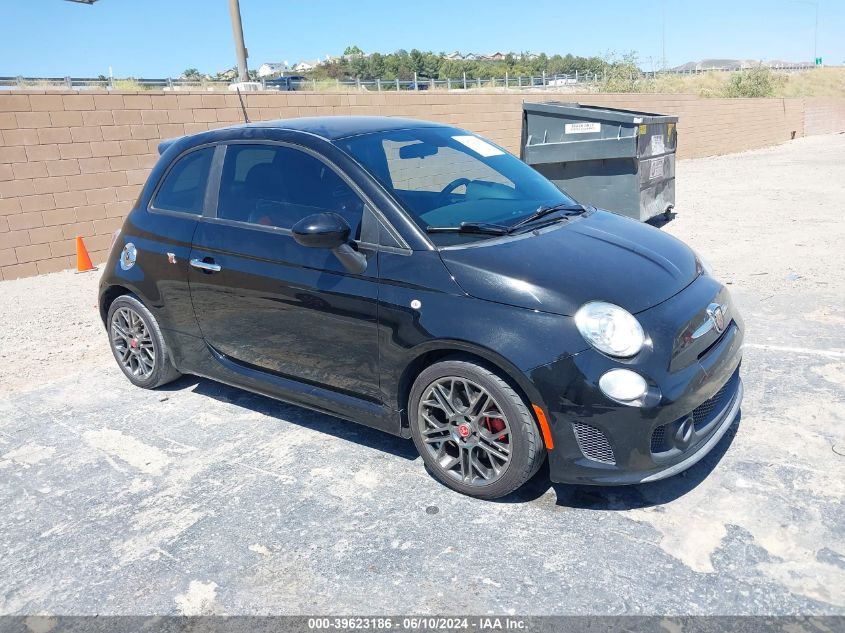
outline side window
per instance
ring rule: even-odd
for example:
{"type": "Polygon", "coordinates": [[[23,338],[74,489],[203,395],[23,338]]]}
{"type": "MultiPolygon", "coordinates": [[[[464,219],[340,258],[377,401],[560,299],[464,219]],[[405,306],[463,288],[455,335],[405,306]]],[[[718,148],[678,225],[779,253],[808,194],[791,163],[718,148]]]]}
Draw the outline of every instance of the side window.
{"type": "Polygon", "coordinates": [[[209,147],[191,152],[179,158],[167,174],[152,203],[155,208],[189,213],[202,214],[208,174],[214,151],[214,147],[209,147]]]}
{"type": "Polygon", "coordinates": [[[269,145],[234,144],[228,145],[222,170],[217,213],[218,218],[289,229],[299,220],[314,213],[329,211],[337,213],[344,217],[351,226],[353,239],[359,237],[363,208],[363,202],[338,174],[320,160],[302,151],[290,147],[269,145]]]}

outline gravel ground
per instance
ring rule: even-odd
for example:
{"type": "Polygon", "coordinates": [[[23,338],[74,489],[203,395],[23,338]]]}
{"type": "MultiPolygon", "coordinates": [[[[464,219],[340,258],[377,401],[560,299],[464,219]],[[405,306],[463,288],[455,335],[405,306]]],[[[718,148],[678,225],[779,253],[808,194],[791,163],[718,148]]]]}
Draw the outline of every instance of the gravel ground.
{"type": "Polygon", "coordinates": [[[450,492],[427,476],[409,441],[190,376],[154,393],[132,388],[114,365],[94,305],[98,275],[65,273],[0,283],[0,586],[0,613],[119,614],[417,613],[622,614],[845,614],[845,257],[845,135],[802,139],[761,151],[678,163],[678,217],[663,228],[694,246],[730,286],[747,322],[746,396],[740,421],[711,455],[681,477],[626,489],[551,486],[543,469],[523,490],[501,502],[476,501],[450,492]]]}

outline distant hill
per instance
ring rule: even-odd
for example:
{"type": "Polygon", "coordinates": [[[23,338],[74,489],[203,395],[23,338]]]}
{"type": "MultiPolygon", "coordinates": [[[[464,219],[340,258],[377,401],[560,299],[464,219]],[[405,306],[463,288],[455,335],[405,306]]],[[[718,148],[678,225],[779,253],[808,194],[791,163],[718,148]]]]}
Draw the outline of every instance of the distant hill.
{"type": "Polygon", "coordinates": [[[772,68],[789,68],[812,67],[814,64],[807,62],[791,62],[780,60],[748,60],[726,59],[704,59],[704,60],[688,62],[679,66],[674,67],[670,70],[677,72],[699,72],[711,70],[736,70],[752,68],[760,64],[772,68]]]}

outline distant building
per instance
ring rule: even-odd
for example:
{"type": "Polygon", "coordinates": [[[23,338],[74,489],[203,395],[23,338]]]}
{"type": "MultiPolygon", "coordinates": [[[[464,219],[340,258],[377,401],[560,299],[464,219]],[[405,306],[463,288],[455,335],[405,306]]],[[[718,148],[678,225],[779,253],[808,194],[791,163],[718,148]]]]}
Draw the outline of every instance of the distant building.
{"type": "Polygon", "coordinates": [[[279,75],[291,69],[290,68],[287,62],[278,62],[274,63],[270,62],[271,63],[265,63],[260,66],[258,70],[258,76],[262,78],[279,75]]]}
{"type": "Polygon", "coordinates": [[[307,61],[303,60],[294,65],[293,70],[299,72],[307,72],[313,70],[322,63],[321,60],[317,60],[307,61]]]}
{"type": "Polygon", "coordinates": [[[443,59],[450,60],[481,61],[502,61],[506,59],[508,55],[512,55],[516,59],[521,58],[517,54],[498,51],[488,54],[467,53],[463,54],[458,51],[455,51],[444,56],[443,59]]]}
{"type": "Polygon", "coordinates": [[[808,68],[814,65],[807,62],[792,62],[780,60],[748,60],[726,59],[704,59],[704,60],[689,62],[670,69],[671,71],[680,73],[703,72],[715,70],[729,70],[733,71],[740,70],[746,70],[760,65],[774,69],[793,69],[808,68]]]}

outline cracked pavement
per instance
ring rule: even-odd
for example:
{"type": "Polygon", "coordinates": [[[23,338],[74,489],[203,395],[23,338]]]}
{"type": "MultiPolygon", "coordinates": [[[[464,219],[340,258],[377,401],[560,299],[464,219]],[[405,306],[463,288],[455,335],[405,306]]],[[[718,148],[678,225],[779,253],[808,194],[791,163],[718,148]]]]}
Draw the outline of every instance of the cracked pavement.
{"type": "Polygon", "coordinates": [[[801,139],[770,149],[678,163],[678,217],[664,227],[700,251],[729,286],[746,321],[747,339],[743,368],[746,393],[740,420],[708,457],[680,477],[625,489],[550,485],[545,467],[522,490],[499,502],[473,500],[451,492],[428,476],[410,441],[189,375],[155,392],[134,389],[115,366],[94,307],[97,275],[56,274],[0,284],[0,613],[83,615],[211,614],[845,614],[845,259],[845,135],[801,139]]]}

